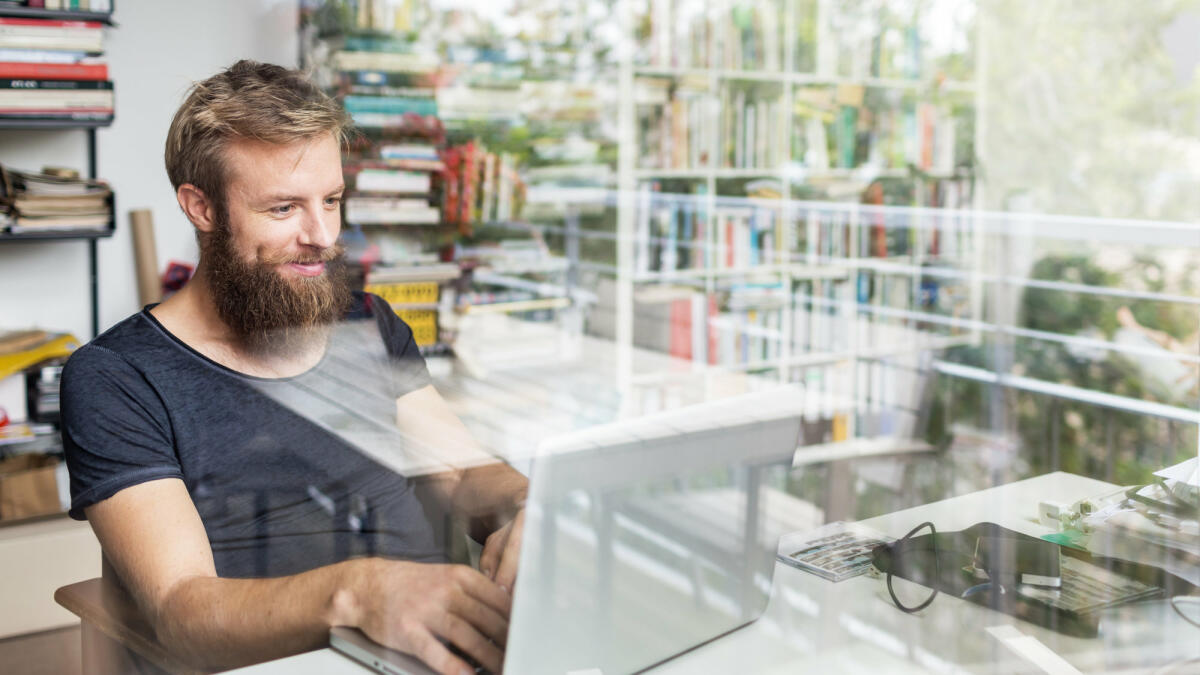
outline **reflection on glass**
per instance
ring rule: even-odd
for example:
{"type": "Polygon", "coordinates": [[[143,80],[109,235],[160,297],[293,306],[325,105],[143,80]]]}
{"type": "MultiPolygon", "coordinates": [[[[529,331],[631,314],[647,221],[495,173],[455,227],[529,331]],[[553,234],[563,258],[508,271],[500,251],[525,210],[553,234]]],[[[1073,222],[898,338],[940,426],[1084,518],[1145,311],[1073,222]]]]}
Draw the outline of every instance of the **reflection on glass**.
{"type": "Polygon", "coordinates": [[[645,669],[757,619],[770,596],[779,528],[768,519],[767,496],[792,458],[800,428],[797,397],[784,388],[769,392],[713,402],[552,440],[535,464],[506,667],[514,672],[553,673],[597,668],[605,672],[631,672],[645,669]]]}

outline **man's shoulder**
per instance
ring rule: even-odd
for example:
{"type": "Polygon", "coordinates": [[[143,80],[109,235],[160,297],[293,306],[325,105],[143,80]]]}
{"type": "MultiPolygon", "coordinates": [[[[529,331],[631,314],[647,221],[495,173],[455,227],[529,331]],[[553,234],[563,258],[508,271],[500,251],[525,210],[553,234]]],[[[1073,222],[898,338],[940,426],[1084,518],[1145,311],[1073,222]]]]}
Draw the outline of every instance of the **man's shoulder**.
{"type": "Polygon", "coordinates": [[[348,309],[345,314],[345,319],[350,321],[374,318],[380,315],[380,310],[385,307],[390,311],[390,306],[380,297],[371,293],[356,290],[351,292],[351,301],[348,309]]]}
{"type": "Polygon", "coordinates": [[[159,355],[168,339],[147,315],[145,310],[132,315],[114,325],[74,352],[67,362],[68,369],[77,370],[84,367],[89,368],[121,362],[130,365],[145,362],[153,362],[159,355]]]}

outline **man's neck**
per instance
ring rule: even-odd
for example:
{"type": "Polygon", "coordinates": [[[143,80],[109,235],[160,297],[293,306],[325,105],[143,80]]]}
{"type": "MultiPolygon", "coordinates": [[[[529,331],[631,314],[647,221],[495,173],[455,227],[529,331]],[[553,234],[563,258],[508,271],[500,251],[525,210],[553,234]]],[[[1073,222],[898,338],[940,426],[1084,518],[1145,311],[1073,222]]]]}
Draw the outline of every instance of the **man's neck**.
{"type": "Polygon", "coordinates": [[[157,321],[177,338],[209,359],[240,373],[257,377],[278,378],[295,376],[315,366],[323,356],[326,343],[326,331],[314,330],[311,336],[281,349],[264,350],[252,348],[223,321],[218,312],[202,265],[193,277],[180,291],[150,310],[157,321]]]}

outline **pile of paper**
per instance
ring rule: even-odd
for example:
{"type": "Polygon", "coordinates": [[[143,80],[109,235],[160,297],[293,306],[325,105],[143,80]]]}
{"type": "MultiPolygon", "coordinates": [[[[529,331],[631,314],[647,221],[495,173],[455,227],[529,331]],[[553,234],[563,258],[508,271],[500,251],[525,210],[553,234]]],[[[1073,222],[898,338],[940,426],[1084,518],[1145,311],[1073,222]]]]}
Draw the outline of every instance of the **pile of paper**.
{"type": "Polygon", "coordinates": [[[1095,554],[1118,558],[1160,567],[1194,584],[1200,584],[1200,460],[1194,458],[1156,473],[1159,482],[1127,491],[1082,518],[1083,529],[1090,534],[1088,549],[1095,554]]]}
{"type": "Polygon", "coordinates": [[[105,230],[111,227],[112,219],[111,191],[108,185],[100,181],[0,168],[2,179],[0,207],[3,211],[4,226],[12,233],[69,230],[105,230]]]}

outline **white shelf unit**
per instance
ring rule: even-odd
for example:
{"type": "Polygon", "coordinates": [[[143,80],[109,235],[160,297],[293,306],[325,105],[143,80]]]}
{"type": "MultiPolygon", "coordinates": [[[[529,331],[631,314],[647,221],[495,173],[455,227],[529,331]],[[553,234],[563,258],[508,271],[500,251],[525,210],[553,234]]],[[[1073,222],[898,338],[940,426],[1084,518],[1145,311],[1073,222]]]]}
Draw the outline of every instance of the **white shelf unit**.
{"type": "MultiPolygon", "coordinates": [[[[832,40],[830,17],[836,6],[828,0],[771,0],[782,22],[779,70],[679,67],[634,63],[634,0],[618,0],[617,15],[621,30],[630,41],[619,62],[618,156],[616,301],[616,341],[627,353],[634,344],[635,291],[649,284],[687,284],[710,297],[730,281],[771,279],[785,291],[778,337],[779,346],[772,357],[712,368],[698,362],[695,367],[717,376],[723,371],[773,371],[780,381],[795,381],[797,369],[841,363],[857,364],[860,359],[878,357],[859,342],[859,329],[847,329],[847,342],[839,348],[794,353],[795,338],[792,295],[799,282],[809,284],[823,295],[827,285],[851,285],[862,270],[878,275],[897,273],[892,270],[870,270],[873,259],[858,261],[860,225],[853,207],[846,211],[847,253],[833,260],[813,249],[797,251],[790,248],[801,238],[795,227],[815,228],[815,220],[799,216],[818,213],[824,206],[796,201],[793,187],[808,181],[858,181],[864,186],[875,178],[909,176],[909,169],[890,166],[835,167],[802,165],[790,157],[798,91],[813,87],[885,89],[899,96],[935,92],[974,99],[977,82],[840,75],[832,40]],[[719,207],[775,208],[775,259],[748,266],[717,267],[707,263],[693,269],[649,270],[644,259],[647,236],[643,214],[645,195],[639,185],[656,180],[690,181],[703,186],[703,196],[693,198],[707,221],[705,246],[721,252],[716,216],[719,207]],[[710,126],[701,136],[708,142],[706,165],[662,168],[638,166],[643,152],[638,126],[638,81],[642,78],[660,78],[706,86],[710,114],[697,116],[710,126]],[[720,116],[715,111],[722,88],[744,84],[776,86],[786,120],[777,143],[785,149],[785,161],[769,167],[724,167],[720,116]],[[719,183],[727,179],[777,179],[781,188],[780,199],[769,207],[764,201],[730,200],[721,195],[719,183]],[[815,69],[811,72],[799,72],[796,60],[800,13],[808,6],[816,9],[815,69]]],[[[621,391],[660,380],[652,373],[632,373],[629,359],[620,360],[617,377],[621,391]]],[[[925,260],[918,253],[903,260],[916,296],[925,260]]],[[[660,4],[678,5],[682,0],[651,0],[646,4],[656,20],[671,16],[672,9],[660,10],[660,4]]],[[[850,328],[860,313],[854,302],[835,309],[850,328]]],[[[980,312],[982,286],[971,279],[972,311],[980,312]]],[[[713,18],[737,3],[712,3],[709,16],[713,18]]],[[[817,239],[810,230],[804,238],[812,247],[817,239]]],[[[854,436],[853,422],[846,431],[854,436]]]]}

